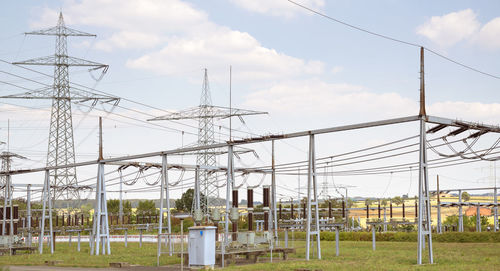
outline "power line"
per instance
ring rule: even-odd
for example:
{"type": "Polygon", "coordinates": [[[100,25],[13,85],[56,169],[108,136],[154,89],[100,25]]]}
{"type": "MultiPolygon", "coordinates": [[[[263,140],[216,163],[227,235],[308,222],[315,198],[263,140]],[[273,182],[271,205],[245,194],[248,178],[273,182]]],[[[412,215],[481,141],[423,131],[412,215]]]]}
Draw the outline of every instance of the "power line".
{"type": "Polygon", "coordinates": [[[306,6],[290,0],[287,1],[295,5],[327,19],[359,31],[381,38],[391,41],[411,46],[416,47],[422,47],[427,51],[443,59],[462,67],[489,77],[497,79],[500,79],[500,76],[499,76],[486,72],[480,70],[472,67],[438,53],[435,51],[424,46],[419,44],[406,41],[399,39],[386,35],[375,32],[353,25],[341,20],[337,19],[306,6]]]}

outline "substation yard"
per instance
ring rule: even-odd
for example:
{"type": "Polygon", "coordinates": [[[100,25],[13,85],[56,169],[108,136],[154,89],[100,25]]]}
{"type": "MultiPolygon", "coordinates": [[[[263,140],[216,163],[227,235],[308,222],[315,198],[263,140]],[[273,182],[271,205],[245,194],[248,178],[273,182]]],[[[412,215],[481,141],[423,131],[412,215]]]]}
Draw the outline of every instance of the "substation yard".
{"type": "MultiPolygon", "coordinates": [[[[340,255],[335,257],[335,241],[322,241],[322,260],[311,260],[307,262],[304,259],[305,241],[295,241],[296,253],[289,256],[289,260],[283,261],[275,254],[273,258],[273,263],[269,263],[270,257],[261,257],[258,264],[236,265],[232,264],[225,269],[230,270],[368,270],[498,270],[500,263],[500,243],[447,243],[435,242],[433,246],[436,259],[434,264],[417,266],[415,262],[415,251],[417,244],[413,242],[377,242],[377,251],[372,251],[371,242],[361,241],[340,241],[340,255]]],[[[156,259],[156,244],[146,243],[140,249],[138,243],[129,243],[126,249],[122,243],[111,243],[113,255],[103,255],[98,257],[89,255],[89,249],[87,245],[82,246],[81,252],[77,252],[75,243],[69,248],[67,243],[59,243],[58,247],[52,256],[47,250],[43,255],[37,254],[25,254],[0,257],[0,265],[13,266],[10,270],[88,270],[74,267],[87,267],[89,271],[98,268],[109,268],[109,263],[116,262],[127,262],[132,265],[145,266],[141,268],[134,266],[115,270],[180,270],[180,257],[163,255],[160,260],[161,267],[155,267],[156,259]],[[46,266],[45,261],[62,261],[53,266],[46,266]]],[[[184,270],[190,270],[186,266],[184,270]]]]}

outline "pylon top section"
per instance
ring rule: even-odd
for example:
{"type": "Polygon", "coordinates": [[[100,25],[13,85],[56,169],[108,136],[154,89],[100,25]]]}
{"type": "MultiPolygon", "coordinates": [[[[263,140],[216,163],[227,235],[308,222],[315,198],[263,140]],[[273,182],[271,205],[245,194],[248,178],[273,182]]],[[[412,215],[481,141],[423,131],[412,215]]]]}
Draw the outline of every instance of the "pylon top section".
{"type": "Polygon", "coordinates": [[[60,11],[57,26],[45,29],[34,31],[29,32],[25,32],[26,35],[43,35],[64,36],[83,36],[96,37],[96,35],[66,27],[64,21],[62,13],[60,11]]]}

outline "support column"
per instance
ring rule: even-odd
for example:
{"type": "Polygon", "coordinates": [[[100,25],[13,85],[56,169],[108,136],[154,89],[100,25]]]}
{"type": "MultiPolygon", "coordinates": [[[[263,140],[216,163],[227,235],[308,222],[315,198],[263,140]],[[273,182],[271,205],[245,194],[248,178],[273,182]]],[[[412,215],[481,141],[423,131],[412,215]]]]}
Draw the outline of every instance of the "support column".
{"type": "Polygon", "coordinates": [[[119,174],[119,181],[120,179],[119,187],[119,217],[120,223],[123,224],[123,200],[122,196],[123,190],[122,186],[123,184],[122,173],[121,169],[118,170],[119,174]]]}
{"type": "Polygon", "coordinates": [[[31,204],[31,184],[28,184],[27,187],[27,221],[28,235],[28,239],[27,246],[30,247],[32,246],[32,227],[31,223],[32,219],[31,204]]]}
{"type": "Polygon", "coordinates": [[[38,243],[39,247],[39,253],[42,254],[43,252],[43,240],[45,236],[45,221],[47,218],[49,221],[49,228],[48,241],[51,253],[52,255],[54,251],[53,229],[52,220],[52,203],[51,190],[49,176],[49,171],[46,169],[45,174],[44,186],[42,192],[42,218],[41,223],[39,230],[40,230],[38,243]],[[47,217],[46,209],[48,206],[48,219],[47,217]]]}
{"type": "Polygon", "coordinates": [[[372,250],[375,251],[376,249],[376,227],[374,223],[372,226],[372,250]]]}
{"type": "Polygon", "coordinates": [[[109,227],[107,205],[106,188],[104,176],[104,163],[100,162],[99,161],[98,168],[96,190],[96,204],[93,222],[93,238],[91,250],[91,255],[100,255],[100,248],[102,245],[102,254],[104,255],[107,253],[109,256],[111,253],[109,233],[109,227]]]}
{"type": "MultiPolygon", "coordinates": [[[[430,203],[428,180],[427,159],[426,132],[425,119],[424,121],[423,117],[420,121],[420,148],[419,171],[419,197],[418,234],[418,264],[422,264],[422,252],[427,236],[428,246],[428,253],[429,263],[433,263],[432,233],[431,228],[430,203]]],[[[422,59],[423,57],[423,47],[422,49],[422,59]]]]}
{"type": "Polygon", "coordinates": [[[440,197],[439,180],[439,175],[437,175],[437,233],[441,234],[442,232],[442,227],[441,212],[440,197]]]}
{"type": "Polygon", "coordinates": [[[462,201],[462,190],[459,190],[459,204],[458,225],[458,230],[459,232],[463,232],[464,231],[463,218],[462,201]]]}
{"type": "Polygon", "coordinates": [[[278,245],[278,225],[277,208],[276,187],[275,165],[275,143],[273,139],[272,141],[272,170],[271,191],[271,197],[272,219],[272,226],[274,231],[273,238],[274,242],[278,245]]]}
{"type": "Polygon", "coordinates": [[[387,230],[387,221],[386,212],[386,208],[384,205],[383,212],[384,210],[383,215],[383,223],[384,221],[383,227],[383,231],[386,232],[387,230]]]}
{"type": "Polygon", "coordinates": [[[481,232],[481,222],[480,207],[479,202],[476,209],[476,232],[481,232]]]}
{"type": "MultiPolygon", "coordinates": [[[[497,232],[499,224],[498,223],[498,208],[497,191],[497,187],[495,187],[494,190],[494,201],[495,205],[494,210],[494,232],[497,232]]],[[[495,183],[496,185],[496,180],[495,183]]]]}
{"type": "Polygon", "coordinates": [[[234,171],[233,166],[234,162],[233,151],[233,145],[228,145],[228,160],[227,173],[226,196],[226,203],[224,231],[224,239],[221,245],[222,259],[221,265],[224,267],[225,257],[225,250],[228,243],[229,224],[230,200],[231,192],[233,184],[234,176],[234,171]]]}
{"type": "Polygon", "coordinates": [[[308,178],[307,193],[306,236],[306,260],[309,260],[310,255],[310,251],[311,235],[316,236],[317,254],[317,258],[321,259],[320,233],[319,216],[319,208],[317,193],[316,169],[315,148],[315,137],[312,133],[309,137],[309,146],[308,169],[308,178]],[[315,210],[314,215],[314,218],[312,214],[312,206],[315,210]]]}

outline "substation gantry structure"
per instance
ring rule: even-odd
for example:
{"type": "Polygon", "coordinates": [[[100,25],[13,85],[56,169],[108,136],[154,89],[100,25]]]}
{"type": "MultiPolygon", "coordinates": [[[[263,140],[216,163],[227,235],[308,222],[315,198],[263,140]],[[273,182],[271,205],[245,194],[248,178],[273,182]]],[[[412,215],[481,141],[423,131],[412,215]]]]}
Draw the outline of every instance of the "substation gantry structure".
{"type": "MultiPolygon", "coordinates": [[[[164,198],[163,193],[168,193],[168,171],[167,156],[217,149],[227,149],[227,167],[225,208],[224,239],[221,246],[221,251],[223,256],[227,248],[229,233],[229,222],[231,193],[235,186],[234,147],[239,146],[244,146],[248,144],[261,143],[278,141],[302,137],[307,137],[309,141],[308,147],[306,223],[306,260],[310,259],[311,241],[315,239],[317,248],[315,257],[321,259],[318,187],[317,176],[321,175],[316,169],[316,138],[321,135],[377,127],[418,122],[419,126],[419,168],[418,195],[418,240],[417,263],[422,264],[424,248],[427,250],[429,263],[433,263],[433,253],[430,208],[430,200],[427,155],[428,146],[426,136],[448,127],[457,129],[452,134],[458,134],[468,130],[475,131],[469,136],[479,136],[486,133],[500,133],[500,126],[482,124],[465,121],[432,116],[427,114],[425,110],[425,93],[423,61],[423,48],[421,48],[420,111],[417,115],[355,124],[283,134],[260,136],[236,140],[232,139],[225,142],[199,146],[179,148],[154,152],[104,159],[102,157],[102,149],[98,160],[39,168],[2,171],[0,175],[9,177],[15,175],[36,172],[45,172],[44,192],[49,190],[48,180],[49,170],[63,169],[82,166],[98,165],[96,203],[96,212],[94,222],[100,224],[94,224],[93,237],[94,235],[93,250],[95,255],[99,255],[99,244],[103,245],[103,252],[110,253],[109,240],[109,226],[107,222],[106,205],[106,188],[104,180],[105,164],[112,165],[116,163],[154,157],[162,159],[162,185],[160,190],[162,202],[164,198]],[[434,125],[430,129],[426,129],[431,125],[434,125]]],[[[274,154],[271,173],[273,177],[272,185],[275,185],[275,179],[274,154]]],[[[50,198],[44,197],[44,201],[50,202],[50,198]]]]}

